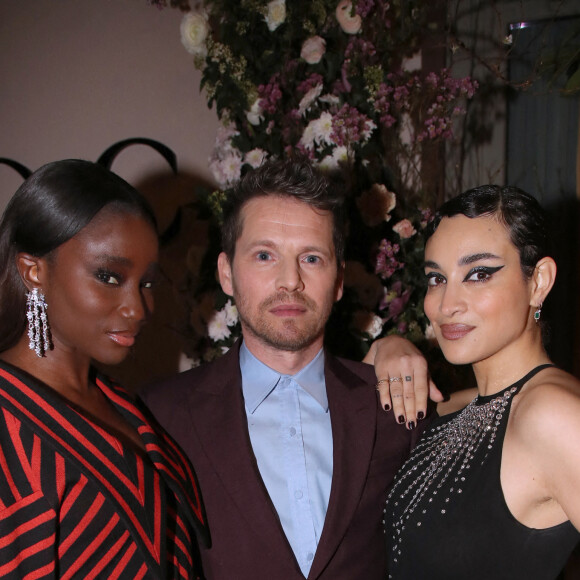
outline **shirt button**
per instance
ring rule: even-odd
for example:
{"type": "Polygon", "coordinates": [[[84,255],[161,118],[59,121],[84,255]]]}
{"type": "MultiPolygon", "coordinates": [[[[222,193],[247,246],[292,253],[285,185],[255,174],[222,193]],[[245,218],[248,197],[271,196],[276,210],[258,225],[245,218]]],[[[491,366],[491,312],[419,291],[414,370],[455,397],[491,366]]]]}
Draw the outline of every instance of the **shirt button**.
{"type": "Polygon", "coordinates": [[[310,561],[313,559],[313,553],[311,552],[310,551],[307,555],[307,560],[310,561]]]}
{"type": "Polygon", "coordinates": [[[294,493],[295,498],[297,499],[301,499],[303,496],[303,492],[300,490],[296,490],[294,493]]]}
{"type": "Polygon", "coordinates": [[[296,430],[293,426],[291,429],[290,427],[290,434],[292,437],[296,435],[296,430]]]}

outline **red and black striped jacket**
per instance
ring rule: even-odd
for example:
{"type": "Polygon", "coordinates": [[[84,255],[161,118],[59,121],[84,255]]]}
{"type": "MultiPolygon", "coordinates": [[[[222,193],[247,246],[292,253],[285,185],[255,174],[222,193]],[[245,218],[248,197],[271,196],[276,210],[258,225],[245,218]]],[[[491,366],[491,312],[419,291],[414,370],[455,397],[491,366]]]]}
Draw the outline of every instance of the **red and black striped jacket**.
{"type": "Polygon", "coordinates": [[[147,457],[124,444],[50,389],[10,365],[0,362],[0,577],[19,579],[55,578],[160,579],[201,577],[196,536],[206,544],[209,540],[203,506],[195,475],[189,462],[175,442],[151,419],[145,407],[122,389],[98,377],[97,385],[115,408],[140,434],[147,452],[147,457]]]}

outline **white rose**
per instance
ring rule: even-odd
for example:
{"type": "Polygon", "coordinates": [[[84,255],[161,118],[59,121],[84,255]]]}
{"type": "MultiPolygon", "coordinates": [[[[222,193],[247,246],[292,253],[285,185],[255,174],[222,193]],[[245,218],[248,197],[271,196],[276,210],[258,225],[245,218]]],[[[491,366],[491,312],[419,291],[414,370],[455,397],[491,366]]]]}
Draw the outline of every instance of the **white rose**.
{"type": "Polygon", "coordinates": [[[321,36],[314,36],[304,41],[301,51],[301,57],[309,64],[315,64],[319,63],[326,50],[326,42],[321,36]]]}
{"type": "Polygon", "coordinates": [[[273,0],[269,2],[266,8],[266,13],[264,18],[270,31],[274,31],[285,21],[286,17],[286,7],[285,0],[273,0]]]}
{"type": "Polygon", "coordinates": [[[353,316],[353,321],[354,325],[359,331],[368,335],[373,339],[377,338],[380,334],[383,326],[383,322],[381,318],[375,314],[371,312],[363,310],[357,310],[353,316]]]}
{"type": "Polygon", "coordinates": [[[181,22],[180,28],[182,44],[189,53],[198,56],[204,56],[208,53],[205,42],[209,32],[207,17],[206,13],[194,12],[190,12],[185,14],[181,22]]]}
{"type": "Polygon", "coordinates": [[[251,109],[246,113],[246,117],[250,124],[256,126],[260,124],[263,120],[263,111],[260,105],[260,98],[257,98],[252,105],[251,109]]]}
{"type": "Polygon", "coordinates": [[[343,31],[348,34],[356,34],[360,31],[362,24],[362,20],[360,15],[356,13],[350,0],[341,0],[336,9],[336,17],[343,31]]]}

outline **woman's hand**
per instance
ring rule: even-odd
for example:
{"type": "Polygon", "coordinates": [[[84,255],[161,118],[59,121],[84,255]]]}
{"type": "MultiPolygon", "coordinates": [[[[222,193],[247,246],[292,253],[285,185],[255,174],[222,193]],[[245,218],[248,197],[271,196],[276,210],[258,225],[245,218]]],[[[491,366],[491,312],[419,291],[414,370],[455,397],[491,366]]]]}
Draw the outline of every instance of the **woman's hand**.
{"type": "Polygon", "coordinates": [[[413,429],[419,420],[423,419],[426,415],[428,397],[435,402],[443,402],[443,396],[437,388],[429,376],[426,360],[418,349],[409,341],[399,336],[393,335],[378,340],[373,343],[363,362],[374,365],[378,380],[377,389],[382,407],[387,411],[393,409],[394,416],[399,423],[406,423],[408,429],[413,429]]]}

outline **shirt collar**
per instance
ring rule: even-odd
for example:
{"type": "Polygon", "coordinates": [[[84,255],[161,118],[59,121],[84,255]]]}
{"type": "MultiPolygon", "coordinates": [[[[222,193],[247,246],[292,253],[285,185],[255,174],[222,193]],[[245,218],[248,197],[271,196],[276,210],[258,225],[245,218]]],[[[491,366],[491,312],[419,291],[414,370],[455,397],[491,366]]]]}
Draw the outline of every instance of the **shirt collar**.
{"type": "Polygon", "coordinates": [[[328,400],[326,391],[324,371],[324,352],[322,348],[311,362],[294,375],[283,375],[264,364],[253,355],[242,342],[240,349],[240,366],[242,378],[242,387],[247,414],[252,414],[274,389],[281,377],[285,376],[293,378],[303,390],[310,394],[321,406],[324,411],[328,411],[328,400]]]}

